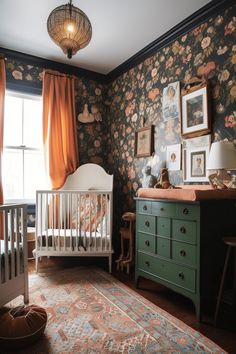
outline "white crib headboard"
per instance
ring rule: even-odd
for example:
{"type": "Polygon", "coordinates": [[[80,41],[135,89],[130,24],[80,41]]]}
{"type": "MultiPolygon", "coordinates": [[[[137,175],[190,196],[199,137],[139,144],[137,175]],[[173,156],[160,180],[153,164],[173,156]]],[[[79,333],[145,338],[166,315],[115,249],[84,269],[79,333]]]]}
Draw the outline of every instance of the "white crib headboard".
{"type": "Polygon", "coordinates": [[[113,191],[113,175],[107,174],[105,170],[100,166],[96,164],[90,163],[82,165],[72,174],[68,176],[66,181],[64,185],[60,190],[87,190],[91,189],[100,190],[113,191]]]}

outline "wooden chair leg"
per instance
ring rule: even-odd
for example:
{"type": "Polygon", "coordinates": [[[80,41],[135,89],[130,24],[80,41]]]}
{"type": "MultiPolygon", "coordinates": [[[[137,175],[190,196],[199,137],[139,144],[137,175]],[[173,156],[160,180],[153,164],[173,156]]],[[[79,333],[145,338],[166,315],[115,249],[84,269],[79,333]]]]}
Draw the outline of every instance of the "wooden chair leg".
{"type": "Polygon", "coordinates": [[[219,309],[220,304],[221,300],[222,294],[225,278],[228,265],[231,250],[231,246],[228,246],[225,262],[223,271],[220,286],[219,293],[218,295],[216,309],[214,319],[214,323],[215,327],[217,325],[217,321],[219,309]]]}

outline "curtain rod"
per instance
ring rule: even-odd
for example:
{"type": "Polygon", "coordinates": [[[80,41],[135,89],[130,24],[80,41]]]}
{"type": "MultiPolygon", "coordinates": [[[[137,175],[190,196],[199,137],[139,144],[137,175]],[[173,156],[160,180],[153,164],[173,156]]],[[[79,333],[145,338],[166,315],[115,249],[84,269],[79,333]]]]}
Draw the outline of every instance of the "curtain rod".
{"type": "Polygon", "coordinates": [[[78,77],[74,75],[60,73],[60,72],[48,69],[43,70],[43,73],[46,74],[51,74],[56,76],[65,77],[76,79],[78,79],[78,77]]]}

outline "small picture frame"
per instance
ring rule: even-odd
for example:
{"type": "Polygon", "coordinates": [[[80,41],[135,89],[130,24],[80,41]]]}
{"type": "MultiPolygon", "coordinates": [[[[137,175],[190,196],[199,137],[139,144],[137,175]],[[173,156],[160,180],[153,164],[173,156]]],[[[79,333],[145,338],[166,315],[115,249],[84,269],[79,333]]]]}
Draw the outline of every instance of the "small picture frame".
{"type": "Polygon", "coordinates": [[[181,169],[181,144],[176,144],[172,145],[168,145],[166,149],[166,167],[170,170],[176,171],[181,169]]]}
{"type": "Polygon", "coordinates": [[[208,85],[204,85],[203,87],[192,92],[190,92],[182,96],[182,114],[181,131],[183,137],[191,137],[200,136],[208,133],[211,131],[209,113],[208,85]]]}
{"type": "Polygon", "coordinates": [[[211,141],[211,134],[207,135],[189,139],[183,141],[183,175],[184,181],[189,182],[204,182],[208,181],[208,173],[207,169],[208,159],[211,141]]]}
{"type": "Polygon", "coordinates": [[[163,121],[167,121],[171,119],[179,119],[180,121],[181,113],[180,90],[180,82],[178,81],[168,85],[168,86],[163,89],[163,102],[162,107],[163,121]]]}
{"type": "Polygon", "coordinates": [[[135,156],[138,157],[146,157],[151,156],[154,150],[154,126],[152,125],[150,126],[145,127],[138,129],[135,133],[135,156]]]}

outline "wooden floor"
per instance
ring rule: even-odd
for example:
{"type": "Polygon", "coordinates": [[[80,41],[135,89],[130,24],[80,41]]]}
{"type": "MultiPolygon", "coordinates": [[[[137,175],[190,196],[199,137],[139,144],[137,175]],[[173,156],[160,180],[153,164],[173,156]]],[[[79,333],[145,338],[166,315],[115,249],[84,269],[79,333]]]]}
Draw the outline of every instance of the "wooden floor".
{"type": "MultiPolygon", "coordinates": [[[[222,347],[226,351],[231,354],[236,354],[236,330],[235,321],[229,321],[228,313],[222,313],[219,325],[216,329],[212,323],[212,309],[207,308],[204,310],[202,323],[197,322],[195,315],[195,309],[191,301],[184,297],[170,290],[165,287],[148,280],[141,278],[139,284],[139,289],[136,289],[134,281],[134,276],[132,273],[128,275],[120,271],[114,271],[113,275],[123,283],[153,303],[184,322],[191,327],[195,329],[222,347]]],[[[59,266],[68,267],[73,266],[76,264],[83,265],[87,264],[86,259],[70,258],[65,259],[59,258],[54,258],[48,259],[44,257],[40,263],[40,267],[53,267],[57,268],[59,266]]],[[[29,261],[29,272],[34,272],[34,261],[29,261]]],[[[107,261],[101,263],[101,267],[107,270],[107,261]]],[[[96,259],[94,262],[91,257],[89,260],[89,264],[96,264],[96,259]]],[[[236,318],[236,313],[234,316],[229,316],[236,318]]]]}

